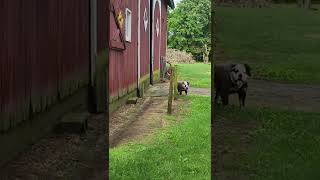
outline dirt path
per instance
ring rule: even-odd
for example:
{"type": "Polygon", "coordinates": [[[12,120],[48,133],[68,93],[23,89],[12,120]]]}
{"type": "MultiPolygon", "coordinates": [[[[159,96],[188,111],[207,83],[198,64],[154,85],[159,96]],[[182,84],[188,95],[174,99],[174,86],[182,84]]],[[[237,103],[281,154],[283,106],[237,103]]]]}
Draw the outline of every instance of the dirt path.
{"type": "MultiPolygon", "coordinates": [[[[136,105],[127,105],[123,106],[110,116],[112,117],[109,122],[110,132],[109,139],[111,149],[112,148],[125,143],[142,138],[149,135],[153,132],[158,129],[166,126],[166,122],[163,118],[167,113],[168,93],[169,89],[169,82],[156,84],[148,89],[146,93],[144,98],[140,99],[136,105]]],[[[210,89],[196,88],[190,88],[190,94],[210,96],[211,92],[210,89]]],[[[174,102],[173,110],[175,111],[183,102],[179,100],[174,102]]]]}
{"type": "MultiPolygon", "coordinates": [[[[249,133],[258,128],[259,125],[253,120],[241,121],[240,123],[235,120],[227,119],[222,115],[218,116],[214,116],[213,123],[214,130],[213,131],[213,143],[214,147],[213,152],[214,156],[213,159],[214,175],[215,179],[230,180],[235,180],[248,179],[248,174],[233,163],[236,162],[248,152],[248,148],[250,144],[250,140],[249,133]]],[[[262,80],[256,80],[252,79],[249,82],[247,101],[247,107],[251,108],[260,107],[268,107],[286,110],[295,110],[307,112],[319,112],[320,102],[320,86],[315,86],[296,84],[290,84],[266,81],[262,80]]],[[[238,99],[237,95],[232,95],[230,98],[230,104],[238,106],[238,99]]]]}
{"type": "MultiPolygon", "coordinates": [[[[248,93],[246,102],[249,107],[268,107],[309,112],[320,112],[319,108],[320,106],[320,85],[308,85],[300,84],[284,83],[262,80],[250,79],[249,84],[248,93]]],[[[216,53],[215,57],[216,63],[227,62],[238,62],[231,59],[222,47],[221,43],[218,41],[216,49],[216,53]]],[[[238,100],[237,95],[231,95],[230,100],[231,104],[235,105],[239,104],[238,100]]]]}
{"type": "MultiPolygon", "coordinates": [[[[235,120],[227,119],[222,115],[219,116],[215,115],[213,121],[213,146],[217,148],[213,148],[213,170],[215,179],[229,180],[248,179],[250,174],[240,169],[238,165],[237,166],[232,162],[238,162],[241,157],[248,153],[248,149],[250,142],[249,133],[254,130],[259,126],[254,120],[243,121],[240,123],[235,120]]],[[[268,81],[262,80],[250,79],[246,103],[248,108],[261,107],[269,107],[277,109],[302,111],[309,112],[319,112],[320,102],[320,85],[314,85],[292,84],[268,81]]],[[[218,42],[217,49],[216,62],[223,62],[230,61],[226,53],[220,48],[218,42]]],[[[238,106],[239,104],[237,95],[230,95],[230,104],[238,106]]]]}
{"type": "Polygon", "coordinates": [[[202,96],[211,96],[211,88],[200,88],[190,87],[190,94],[202,96]]]}
{"type": "Polygon", "coordinates": [[[167,97],[146,97],[139,100],[138,104],[134,105],[126,105],[122,107],[112,114],[109,123],[110,130],[109,139],[109,147],[112,148],[124,143],[144,137],[151,133],[156,129],[161,128],[165,126],[165,122],[162,118],[166,113],[167,101],[167,97]]]}
{"type": "MultiPolygon", "coordinates": [[[[164,127],[166,125],[166,121],[163,119],[167,112],[168,95],[169,87],[169,83],[161,83],[153,86],[149,88],[145,94],[144,98],[139,99],[137,104],[133,105],[124,105],[111,115],[109,123],[110,130],[109,137],[110,148],[112,148],[130,141],[137,140],[144,137],[149,135],[157,129],[164,127]]],[[[174,102],[174,109],[178,105],[179,101],[174,102]]]]}
{"type": "Polygon", "coordinates": [[[107,168],[106,153],[108,149],[106,142],[107,135],[106,134],[106,114],[99,114],[97,115],[92,115],[88,121],[88,129],[87,134],[83,135],[61,134],[57,134],[53,133],[43,138],[29,149],[24,152],[15,159],[10,162],[0,170],[0,179],[10,180],[55,179],[57,180],[62,179],[91,179],[95,180],[104,179],[107,175],[106,166],[107,168]]]}
{"type": "MultiPolygon", "coordinates": [[[[290,84],[282,83],[260,80],[250,79],[249,84],[248,93],[246,102],[249,107],[269,107],[288,110],[292,110],[310,112],[319,112],[320,102],[320,86],[314,85],[290,84]]],[[[239,105],[237,94],[230,96],[231,104],[235,105],[239,105]]]]}
{"type": "MultiPolygon", "coordinates": [[[[52,133],[43,138],[6,165],[0,169],[0,179],[9,180],[16,180],[51,179],[84,179],[88,180],[91,179],[96,180],[104,179],[107,175],[106,167],[107,163],[106,158],[106,153],[108,149],[106,142],[107,135],[106,132],[106,114],[92,114],[88,122],[88,130],[86,135],[58,134],[52,133]]],[[[147,136],[155,130],[166,126],[166,121],[163,119],[166,114],[167,106],[167,99],[169,83],[160,83],[150,88],[146,93],[144,98],[139,100],[138,104],[134,105],[127,105],[123,106],[111,116],[110,123],[110,147],[114,147],[121,144],[147,136]]],[[[183,101],[175,101],[173,108],[175,111],[183,101]]],[[[208,94],[208,90],[195,90],[195,92],[202,94],[208,94]]]]}

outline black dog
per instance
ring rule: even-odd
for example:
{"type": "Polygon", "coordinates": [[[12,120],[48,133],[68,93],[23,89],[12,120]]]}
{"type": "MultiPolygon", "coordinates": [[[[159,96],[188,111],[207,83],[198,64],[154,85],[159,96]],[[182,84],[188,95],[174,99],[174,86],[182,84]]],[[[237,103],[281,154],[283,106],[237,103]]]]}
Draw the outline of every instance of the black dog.
{"type": "Polygon", "coordinates": [[[219,95],[221,97],[223,105],[228,105],[229,103],[229,95],[232,94],[236,93],[238,94],[240,106],[245,106],[245,101],[247,92],[248,84],[247,80],[251,75],[251,68],[246,64],[237,64],[228,63],[224,64],[216,64],[214,68],[214,82],[216,92],[215,99],[215,104],[217,103],[219,95]]]}

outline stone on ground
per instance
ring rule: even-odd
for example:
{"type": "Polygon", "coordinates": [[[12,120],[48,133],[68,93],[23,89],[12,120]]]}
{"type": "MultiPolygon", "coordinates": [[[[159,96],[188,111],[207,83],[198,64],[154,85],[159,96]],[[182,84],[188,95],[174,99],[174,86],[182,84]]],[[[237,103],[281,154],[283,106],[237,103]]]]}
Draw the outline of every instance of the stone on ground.
{"type": "Polygon", "coordinates": [[[56,132],[61,133],[74,133],[78,134],[85,133],[88,127],[88,123],[89,113],[85,112],[81,113],[70,113],[63,116],[56,129],[56,132]]]}
{"type": "Polygon", "coordinates": [[[138,97],[132,97],[127,100],[127,104],[136,104],[138,100],[138,97]]]}

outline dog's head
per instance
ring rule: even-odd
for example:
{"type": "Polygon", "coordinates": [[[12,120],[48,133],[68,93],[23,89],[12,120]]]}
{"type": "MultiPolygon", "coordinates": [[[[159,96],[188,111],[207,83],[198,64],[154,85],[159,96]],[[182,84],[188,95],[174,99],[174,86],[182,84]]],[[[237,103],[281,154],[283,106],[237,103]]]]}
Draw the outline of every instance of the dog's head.
{"type": "Polygon", "coordinates": [[[186,90],[189,88],[190,84],[188,81],[183,81],[183,85],[186,90]]]}
{"type": "Polygon", "coordinates": [[[247,64],[231,64],[231,73],[230,71],[231,80],[236,86],[237,88],[241,88],[243,86],[247,84],[248,78],[249,77],[251,76],[251,69],[249,65],[247,64]]]}

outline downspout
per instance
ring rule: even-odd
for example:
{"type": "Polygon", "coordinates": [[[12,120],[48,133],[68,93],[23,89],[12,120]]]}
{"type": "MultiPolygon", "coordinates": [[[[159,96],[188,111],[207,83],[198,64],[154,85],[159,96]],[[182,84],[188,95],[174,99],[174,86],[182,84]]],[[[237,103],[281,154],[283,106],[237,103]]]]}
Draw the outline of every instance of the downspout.
{"type": "Polygon", "coordinates": [[[140,68],[141,62],[140,64],[141,60],[141,26],[140,28],[141,20],[141,0],[138,0],[138,27],[137,25],[138,29],[138,39],[137,43],[138,49],[138,64],[137,68],[138,66],[137,76],[138,74],[137,79],[137,93],[139,97],[140,95],[140,76],[141,72],[140,74],[141,68],[140,70],[141,66],[140,68]]]}
{"type": "Polygon", "coordinates": [[[150,0],[149,3],[149,15],[150,21],[149,19],[150,24],[149,39],[150,57],[149,71],[150,77],[150,83],[152,86],[153,82],[153,40],[154,42],[153,37],[153,0],[150,0]]]}
{"type": "Polygon", "coordinates": [[[95,82],[96,78],[96,68],[97,48],[97,0],[90,0],[90,6],[89,10],[90,16],[89,22],[90,20],[90,65],[89,63],[90,69],[89,68],[90,73],[90,77],[89,82],[90,80],[89,87],[89,100],[90,112],[96,112],[97,108],[97,103],[96,84],[95,82]]]}
{"type": "Polygon", "coordinates": [[[91,50],[91,54],[90,52],[91,58],[91,85],[94,86],[95,84],[95,75],[96,67],[97,49],[97,0],[91,0],[90,3],[90,15],[91,19],[90,24],[90,28],[91,36],[90,41],[91,47],[90,45],[91,50]]]}

